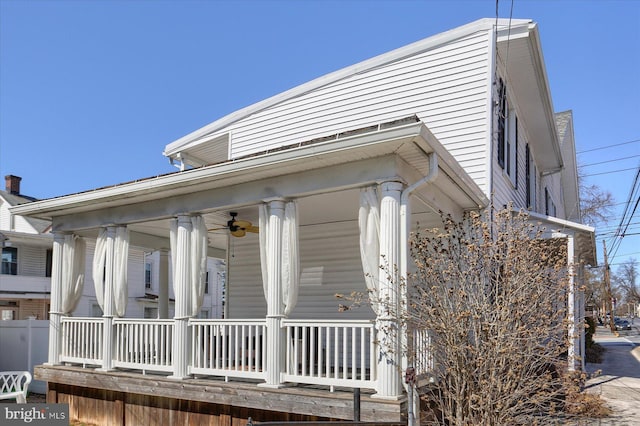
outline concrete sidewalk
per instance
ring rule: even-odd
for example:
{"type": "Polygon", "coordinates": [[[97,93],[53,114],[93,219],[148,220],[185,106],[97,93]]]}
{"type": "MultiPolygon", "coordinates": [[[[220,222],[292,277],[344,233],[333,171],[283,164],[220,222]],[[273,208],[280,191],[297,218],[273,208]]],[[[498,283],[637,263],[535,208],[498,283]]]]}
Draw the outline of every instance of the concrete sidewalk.
{"type": "Polygon", "coordinates": [[[593,340],[603,346],[606,350],[601,364],[587,364],[586,368],[588,373],[600,372],[595,377],[587,381],[586,388],[587,392],[600,395],[612,410],[612,416],[605,419],[588,421],[588,425],[640,425],[640,346],[635,342],[640,342],[640,330],[636,328],[629,332],[621,332],[619,336],[614,335],[607,327],[598,327],[593,340]]]}

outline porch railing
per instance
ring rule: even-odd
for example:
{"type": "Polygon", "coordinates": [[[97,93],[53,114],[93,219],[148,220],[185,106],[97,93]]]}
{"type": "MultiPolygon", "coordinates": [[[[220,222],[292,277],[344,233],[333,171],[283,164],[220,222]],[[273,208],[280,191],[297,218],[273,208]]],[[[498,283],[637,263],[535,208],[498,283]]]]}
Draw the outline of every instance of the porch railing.
{"type": "Polygon", "coordinates": [[[227,379],[231,377],[244,377],[262,379],[266,377],[266,359],[267,355],[266,334],[266,320],[205,320],[193,319],[188,322],[192,338],[190,374],[223,376],[227,379]]]}
{"type": "MultiPolygon", "coordinates": [[[[377,339],[373,321],[297,320],[283,319],[281,324],[285,344],[282,349],[285,355],[284,370],[281,374],[281,381],[286,382],[375,389],[377,377],[376,368],[377,339]]],[[[265,320],[212,320],[190,319],[189,324],[190,354],[188,370],[190,375],[248,378],[265,380],[267,371],[267,333],[265,320]]],[[[112,358],[112,367],[146,371],[173,372],[172,349],[174,330],[174,319],[145,319],[113,318],[114,342],[112,358]]],[[[62,341],[60,358],[62,362],[96,365],[103,365],[103,350],[104,320],[100,318],[85,318],[63,317],[61,321],[62,329],[62,341]]],[[[421,360],[420,366],[430,367],[428,360],[421,360]]]]}
{"type": "Polygon", "coordinates": [[[373,321],[329,321],[315,320],[311,321],[291,320],[283,320],[282,324],[286,334],[286,366],[283,380],[291,382],[360,388],[375,388],[376,374],[376,335],[373,321]]]}
{"type": "Polygon", "coordinates": [[[102,347],[103,343],[103,322],[102,318],[63,317],[61,320],[62,336],[62,340],[60,358],[60,362],[80,363],[84,366],[89,365],[102,365],[103,355],[102,347]]]}
{"type": "Polygon", "coordinates": [[[172,371],[172,342],[174,321],[169,319],[131,319],[115,318],[113,322],[115,329],[115,347],[113,357],[113,366],[116,367],[136,369],[145,371],[172,371]]]}
{"type": "Polygon", "coordinates": [[[435,368],[433,355],[432,340],[429,330],[423,330],[413,330],[413,352],[415,372],[419,383],[422,383],[426,381],[432,381],[435,375],[434,367],[435,368]]]}

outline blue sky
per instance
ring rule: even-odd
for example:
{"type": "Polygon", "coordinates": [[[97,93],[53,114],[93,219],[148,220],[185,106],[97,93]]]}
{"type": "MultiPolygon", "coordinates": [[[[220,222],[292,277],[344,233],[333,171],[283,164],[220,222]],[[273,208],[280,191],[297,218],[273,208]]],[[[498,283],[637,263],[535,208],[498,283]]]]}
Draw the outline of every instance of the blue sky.
{"type": "MultiPolygon", "coordinates": [[[[493,0],[409,1],[238,1],[66,0],[30,1],[0,0],[0,175],[13,174],[23,177],[21,192],[39,198],[47,198],[175,171],[161,152],[168,143],[224,115],[322,75],[407,44],[483,17],[495,18],[496,4],[493,0]]],[[[603,163],[585,167],[589,180],[612,192],[619,204],[610,225],[617,226],[640,161],[640,1],[514,0],[513,18],[531,18],[539,23],[542,45],[555,111],[574,111],[577,147],[581,164],[603,163]]],[[[640,235],[639,212],[637,212],[613,264],[630,256],[640,259],[640,235]]],[[[499,1],[499,17],[509,18],[511,1],[499,1]]],[[[600,258],[603,244],[598,241],[600,258]]]]}

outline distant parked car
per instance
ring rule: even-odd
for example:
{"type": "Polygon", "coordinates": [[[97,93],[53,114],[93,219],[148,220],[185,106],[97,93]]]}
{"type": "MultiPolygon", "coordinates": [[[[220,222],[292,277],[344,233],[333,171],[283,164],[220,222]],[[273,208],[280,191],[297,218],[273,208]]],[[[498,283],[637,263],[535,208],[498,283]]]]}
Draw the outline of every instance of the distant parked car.
{"type": "Polygon", "coordinates": [[[620,319],[616,319],[614,323],[615,325],[616,330],[631,330],[631,323],[627,320],[620,319]]]}

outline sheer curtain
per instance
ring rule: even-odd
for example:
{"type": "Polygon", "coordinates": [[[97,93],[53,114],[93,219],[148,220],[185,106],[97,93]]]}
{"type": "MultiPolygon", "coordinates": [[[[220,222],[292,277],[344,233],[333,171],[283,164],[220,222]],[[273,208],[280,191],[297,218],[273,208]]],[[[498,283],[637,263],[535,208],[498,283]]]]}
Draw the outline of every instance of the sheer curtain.
{"type": "Polygon", "coordinates": [[[283,227],[282,244],[282,258],[283,264],[281,269],[282,271],[284,314],[288,316],[293,310],[297,302],[298,297],[300,272],[298,230],[298,219],[297,206],[295,202],[291,201],[286,204],[283,227]]]}
{"type": "MultiPolygon", "coordinates": [[[[204,220],[201,216],[190,217],[192,228],[189,234],[188,253],[189,283],[190,287],[189,292],[191,296],[191,303],[188,309],[187,316],[194,316],[198,314],[202,305],[204,294],[206,274],[207,252],[208,243],[206,226],[204,220]]],[[[173,282],[174,294],[179,294],[177,287],[178,280],[176,278],[178,268],[176,263],[177,259],[177,245],[178,219],[173,219],[170,223],[170,233],[171,259],[173,274],[173,282]]]]}
{"type": "Polygon", "coordinates": [[[114,299],[114,306],[115,312],[118,317],[123,317],[125,314],[128,297],[127,270],[129,247],[129,232],[127,228],[123,226],[118,226],[116,230],[114,249],[114,281],[113,285],[114,299]]]}
{"type": "MultiPolygon", "coordinates": [[[[284,315],[288,315],[293,311],[298,298],[300,271],[297,205],[295,201],[290,201],[285,204],[284,216],[282,230],[281,265],[282,301],[284,308],[284,315]]],[[[259,235],[261,267],[263,286],[263,291],[266,299],[268,300],[268,271],[270,254],[268,249],[269,233],[273,231],[269,229],[269,209],[266,204],[262,204],[259,209],[260,216],[259,223],[260,230],[259,235]]]]}
{"type": "Polygon", "coordinates": [[[378,305],[377,300],[379,296],[378,275],[380,267],[379,239],[380,237],[380,221],[379,200],[375,187],[362,188],[360,194],[359,222],[360,238],[360,248],[362,264],[367,288],[374,312],[378,313],[378,305]]]}
{"type": "Polygon", "coordinates": [[[191,315],[194,316],[198,314],[202,305],[205,287],[207,259],[207,249],[208,243],[206,226],[204,220],[201,216],[195,216],[191,218],[192,222],[192,229],[190,243],[190,248],[191,254],[190,258],[191,274],[193,282],[192,289],[192,296],[191,300],[192,304],[192,310],[191,315]]]}
{"type": "Polygon", "coordinates": [[[104,313],[104,288],[105,270],[106,260],[107,238],[107,228],[101,228],[97,237],[92,266],[92,274],[97,302],[104,313]]]}
{"type": "Polygon", "coordinates": [[[75,235],[65,235],[63,249],[62,282],[61,281],[62,290],[61,313],[68,315],[74,311],[81,297],[84,284],[85,252],[86,246],[84,239],[75,235]]]}
{"type": "MultiPolygon", "coordinates": [[[[129,245],[129,232],[127,228],[123,226],[116,227],[114,244],[113,263],[113,286],[112,290],[114,298],[114,308],[116,316],[121,317],[125,314],[128,297],[127,272],[129,245]]],[[[108,233],[107,228],[101,228],[96,243],[94,254],[92,269],[92,274],[96,296],[99,305],[104,313],[104,288],[108,233]]]]}

